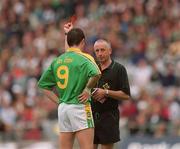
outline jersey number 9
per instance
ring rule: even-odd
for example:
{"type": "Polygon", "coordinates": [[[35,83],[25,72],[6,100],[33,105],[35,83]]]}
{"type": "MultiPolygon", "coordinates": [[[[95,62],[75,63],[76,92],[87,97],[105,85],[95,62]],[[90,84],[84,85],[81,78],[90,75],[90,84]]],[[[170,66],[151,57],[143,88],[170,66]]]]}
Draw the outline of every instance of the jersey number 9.
{"type": "Polygon", "coordinates": [[[57,82],[58,87],[61,89],[65,89],[67,86],[68,82],[69,70],[67,66],[63,65],[61,66],[59,66],[57,70],[57,77],[61,80],[57,82]]]}

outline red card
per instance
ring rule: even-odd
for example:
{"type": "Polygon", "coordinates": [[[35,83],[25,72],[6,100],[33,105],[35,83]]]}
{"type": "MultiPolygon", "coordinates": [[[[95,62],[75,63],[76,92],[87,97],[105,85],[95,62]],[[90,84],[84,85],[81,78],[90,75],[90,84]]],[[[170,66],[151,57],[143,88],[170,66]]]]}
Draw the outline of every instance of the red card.
{"type": "Polygon", "coordinates": [[[76,22],[77,18],[76,14],[75,16],[74,14],[72,17],[71,15],[70,22],[73,24],[76,22]]]}

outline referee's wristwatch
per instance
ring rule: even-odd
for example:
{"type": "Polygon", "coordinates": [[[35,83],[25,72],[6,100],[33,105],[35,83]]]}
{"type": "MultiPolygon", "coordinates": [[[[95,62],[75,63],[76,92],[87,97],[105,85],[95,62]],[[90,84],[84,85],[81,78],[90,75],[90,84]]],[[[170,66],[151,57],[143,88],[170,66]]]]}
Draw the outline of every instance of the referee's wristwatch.
{"type": "Polygon", "coordinates": [[[105,89],[105,95],[107,98],[109,94],[109,90],[107,89],[105,89]]]}

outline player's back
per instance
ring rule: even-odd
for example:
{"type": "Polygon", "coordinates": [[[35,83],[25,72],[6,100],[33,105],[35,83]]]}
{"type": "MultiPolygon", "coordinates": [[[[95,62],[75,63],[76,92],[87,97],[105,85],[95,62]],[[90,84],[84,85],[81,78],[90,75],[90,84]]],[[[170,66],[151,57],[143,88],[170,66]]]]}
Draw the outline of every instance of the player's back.
{"type": "Polygon", "coordinates": [[[77,104],[79,103],[78,96],[80,94],[81,94],[84,88],[87,83],[88,79],[92,76],[95,71],[97,72],[96,68],[94,67],[90,59],[89,59],[81,53],[74,52],[70,51],[71,52],[67,52],[57,58],[54,62],[52,66],[53,66],[53,70],[57,84],[57,89],[60,94],[60,100],[61,102],[77,104]]]}

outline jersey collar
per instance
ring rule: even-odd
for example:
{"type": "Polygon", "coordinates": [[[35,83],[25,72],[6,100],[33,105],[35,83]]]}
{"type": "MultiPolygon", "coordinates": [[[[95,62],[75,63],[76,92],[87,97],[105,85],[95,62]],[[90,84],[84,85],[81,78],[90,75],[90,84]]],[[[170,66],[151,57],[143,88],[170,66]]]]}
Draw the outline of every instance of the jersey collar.
{"type": "Polygon", "coordinates": [[[70,47],[72,48],[68,48],[67,51],[68,52],[78,52],[76,53],[83,52],[78,48],[70,47]]]}

